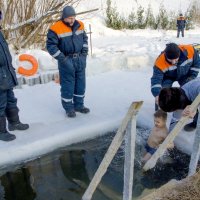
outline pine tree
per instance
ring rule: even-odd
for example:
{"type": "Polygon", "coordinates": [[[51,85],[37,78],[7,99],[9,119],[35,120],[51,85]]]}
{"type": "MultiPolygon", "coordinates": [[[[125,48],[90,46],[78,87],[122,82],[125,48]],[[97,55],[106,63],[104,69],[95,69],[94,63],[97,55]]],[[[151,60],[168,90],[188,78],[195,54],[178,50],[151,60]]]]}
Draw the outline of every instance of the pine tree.
{"type": "Polygon", "coordinates": [[[152,11],[151,4],[149,4],[148,7],[146,14],[145,27],[155,28],[154,27],[155,23],[155,19],[152,11]]]}
{"type": "Polygon", "coordinates": [[[169,23],[167,12],[162,4],[161,4],[159,13],[160,23],[160,28],[165,29],[167,29],[167,27],[169,23]]]}
{"type": "Polygon", "coordinates": [[[132,29],[136,29],[137,27],[136,16],[134,12],[135,11],[132,11],[128,18],[127,28],[132,29]]]}
{"type": "MultiPolygon", "coordinates": [[[[130,15],[129,14],[128,19],[125,18],[118,13],[116,7],[112,7],[112,3],[111,0],[107,0],[107,6],[106,13],[107,17],[106,21],[107,27],[109,27],[115,29],[122,29],[126,28],[130,29],[134,29],[138,28],[143,29],[147,27],[155,29],[176,29],[176,20],[177,20],[176,16],[174,12],[172,12],[169,14],[167,14],[166,10],[163,5],[162,3],[160,6],[159,13],[155,18],[150,3],[147,10],[145,14],[144,12],[144,8],[141,6],[139,6],[137,12],[132,11],[130,15]]],[[[193,19],[194,17],[194,12],[197,17],[197,13],[195,9],[194,11],[194,7],[188,11],[188,16],[186,17],[193,19]]],[[[192,23],[191,19],[188,24],[187,27],[191,28],[191,21],[192,23]]]]}
{"type": "Polygon", "coordinates": [[[193,29],[194,28],[194,24],[193,26],[195,18],[196,8],[195,4],[193,3],[190,9],[186,12],[185,16],[187,21],[186,26],[186,30],[193,29]]]}
{"type": "Polygon", "coordinates": [[[169,20],[168,29],[172,30],[176,30],[178,28],[176,27],[177,21],[177,17],[176,13],[171,11],[169,17],[170,15],[169,20]]]}
{"type": "Polygon", "coordinates": [[[107,0],[107,4],[106,15],[107,17],[106,21],[107,27],[111,27],[112,21],[113,21],[112,17],[112,13],[111,0],[107,0]]]}
{"type": "Polygon", "coordinates": [[[127,25],[125,24],[127,24],[126,20],[122,17],[120,17],[119,13],[117,11],[116,7],[113,8],[111,5],[112,1],[111,3],[111,0],[107,0],[107,6],[106,13],[107,17],[106,22],[107,27],[109,27],[115,29],[121,29],[126,27],[127,25]]]}
{"type": "Polygon", "coordinates": [[[143,13],[144,15],[144,8],[141,6],[139,6],[137,12],[137,24],[138,28],[143,29],[145,28],[144,18],[143,13]]]}
{"type": "Polygon", "coordinates": [[[155,22],[153,27],[156,31],[156,29],[160,28],[160,16],[158,14],[155,19],[155,22]]]}

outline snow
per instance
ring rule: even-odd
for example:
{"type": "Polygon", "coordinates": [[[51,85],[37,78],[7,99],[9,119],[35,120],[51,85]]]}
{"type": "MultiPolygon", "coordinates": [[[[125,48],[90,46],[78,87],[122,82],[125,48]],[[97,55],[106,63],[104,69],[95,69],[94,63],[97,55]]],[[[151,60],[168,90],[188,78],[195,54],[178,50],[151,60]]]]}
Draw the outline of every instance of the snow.
{"type": "MultiPolygon", "coordinates": [[[[37,85],[32,87],[24,85],[22,89],[16,89],[15,93],[18,99],[18,105],[20,109],[20,117],[22,122],[30,123],[30,129],[24,132],[14,131],[16,135],[17,139],[8,143],[0,141],[0,167],[10,164],[22,162],[42,155],[64,146],[81,141],[93,138],[118,128],[132,101],[145,101],[140,112],[139,112],[137,124],[139,126],[151,128],[153,125],[154,99],[150,91],[150,79],[152,75],[152,67],[155,59],[165,47],[165,44],[169,42],[175,42],[179,44],[185,44],[198,43],[200,38],[198,29],[185,32],[185,38],[176,39],[176,31],[170,31],[138,30],[130,31],[126,30],[120,31],[116,31],[106,28],[101,17],[93,17],[84,20],[86,26],[92,23],[92,29],[93,55],[88,57],[87,71],[87,85],[85,105],[92,109],[90,113],[86,115],[78,113],[76,118],[73,119],[67,118],[65,113],[61,105],[60,92],[60,86],[53,82],[47,84],[37,85]]],[[[24,50],[19,53],[29,53],[37,58],[39,65],[39,71],[46,72],[57,69],[56,62],[46,52],[36,49],[34,50],[24,50]]],[[[178,148],[190,155],[194,138],[194,133],[189,133],[181,132],[175,142],[178,148]]],[[[18,56],[13,55],[16,69],[19,65],[17,58],[18,56]]],[[[24,61],[21,65],[29,67],[24,61]]],[[[168,118],[168,124],[170,119],[170,114],[168,118]]]]}
{"type": "MultiPolygon", "coordinates": [[[[86,97],[86,104],[91,108],[91,113],[87,115],[80,114],[74,119],[67,118],[61,106],[60,102],[59,85],[52,82],[48,84],[31,87],[24,87],[24,89],[17,89],[15,92],[18,99],[18,104],[20,108],[20,113],[21,121],[30,123],[30,130],[23,132],[15,131],[17,139],[8,143],[0,141],[0,158],[1,156],[0,165],[6,165],[6,164],[28,159],[53,150],[59,147],[63,146],[100,135],[112,130],[117,129],[130,104],[134,100],[140,100],[144,98],[142,94],[138,92],[137,96],[133,93],[128,93],[127,91],[133,91],[133,85],[136,85],[140,78],[148,79],[145,73],[137,72],[130,72],[114,71],[107,73],[89,77],[87,82],[88,86],[86,97]],[[136,75],[137,79],[131,78],[136,75]],[[98,93],[94,93],[94,91],[98,91],[98,93]]],[[[144,103],[144,109],[146,106],[144,103]]]]}

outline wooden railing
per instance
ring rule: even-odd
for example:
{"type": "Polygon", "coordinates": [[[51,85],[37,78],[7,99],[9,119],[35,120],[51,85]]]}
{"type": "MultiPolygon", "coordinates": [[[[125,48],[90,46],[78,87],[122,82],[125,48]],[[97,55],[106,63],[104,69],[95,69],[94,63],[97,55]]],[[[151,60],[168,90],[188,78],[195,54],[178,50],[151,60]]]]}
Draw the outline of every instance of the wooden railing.
{"type": "MultiPolygon", "coordinates": [[[[168,144],[172,143],[178,134],[186,124],[189,118],[190,117],[182,117],[173,129],[169,134],[165,140],[160,146],[155,153],[147,162],[144,166],[143,169],[146,171],[152,168],[156,165],[157,160],[163,155],[167,148],[168,144]]],[[[197,127],[196,134],[194,140],[193,150],[190,163],[189,170],[189,174],[190,176],[194,174],[196,171],[197,166],[200,154],[200,117],[198,117],[197,127]]],[[[191,105],[191,109],[192,111],[196,111],[200,103],[200,93],[195,99],[191,105]]]]}
{"type": "Polygon", "coordinates": [[[125,161],[124,168],[126,169],[124,175],[124,185],[123,200],[132,200],[132,195],[133,173],[134,163],[135,147],[136,125],[136,116],[143,103],[144,102],[133,102],[129,108],[128,112],[123,120],[121,125],[118,130],[112,142],[109,147],[107,152],[104,157],[101,163],[94,176],[87,189],[82,198],[82,200],[91,200],[93,194],[101,180],[104,174],[106,173],[107,169],[122,143],[125,135],[128,124],[131,120],[131,131],[127,132],[127,137],[128,137],[125,149],[126,149],[125,154],[125,161]]]}

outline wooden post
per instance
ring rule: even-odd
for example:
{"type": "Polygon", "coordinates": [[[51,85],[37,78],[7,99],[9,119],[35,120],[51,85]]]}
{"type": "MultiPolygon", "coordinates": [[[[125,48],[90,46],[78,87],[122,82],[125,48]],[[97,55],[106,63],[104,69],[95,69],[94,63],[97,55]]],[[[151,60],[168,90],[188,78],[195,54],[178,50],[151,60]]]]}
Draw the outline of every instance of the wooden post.
{"type": "Polygon", "coordinates": [[[200,154],[200,118],[198,115],[197,128],[196,133],[195,135],[193,147],[193,151],[191,157],[189,168],[189,171],[188,176],[191,176],[195,174],[196,173],[197,165],[199,160],[200,154]]]}
{"type": "Polygon", "coordinates": [[[81,12],[77,13],[76,14],[76,15],[80,15],[93,12],[96,11],[100,10],[98,9],[100,8],[97,8],[93,9],[81,12]]]}
{"type": "Polygon", "coordinates": [[[123,120],[121,125],[118,130],[112,142],[109,147],[107,152],[104,157],[101,163],[94,176],[87,189],[82,198],[82,200],[90,200],[96,188],[101,180],[102,176],[104,175],[107,170],[108,167],[116,153],[119,148],[120,147],[123,140],[125,134],[125,130],[127,126],[128,122],[129,122],[133,115],[136,115],[141,106],[143,102],[133,102],[129,108],[128,112],[123,120]]]}
{"type": "Polygon", "coordinates": [[[90,40],[90,44],[91,56],[91,58],[93,53],[92,50],[92,35],[91,28],[91,24],[89,24],[89,28],[90,40]]]}
{"type": "Polygon", "coordinates": [[[134,168],[135,150],[136,129],[136,115],[133,115],[131,122],[131,130],[127,131],[127,135],[125,142],[125,155],[124,172],[124,179],[123,196],[123,200],[132,200],[132,190],[133,182],[134,168]]]}
{"type": "Polygon", "coordinates": [[[15,88],[17,89],[21,89],[24,82],[24,79],[22,75],[17,74],[17,80],[18,84],[15,88]]]}
{"type": "MultiPolygon", "coordinates": [[[[146,171],[152,168],[156,165],[157,160],[162,156],[167,148],[168,144],[172,142],[188,121],[189,117],[182,117],[171,132],[169,134],[165,140],[160,146],[155,153],[147,162],[144,166],[143,169],[146,171]]],[[[200,102],[200,93],[195,99],[191,105],[191,110],[194,111],[196,110],[200,102]]]]}

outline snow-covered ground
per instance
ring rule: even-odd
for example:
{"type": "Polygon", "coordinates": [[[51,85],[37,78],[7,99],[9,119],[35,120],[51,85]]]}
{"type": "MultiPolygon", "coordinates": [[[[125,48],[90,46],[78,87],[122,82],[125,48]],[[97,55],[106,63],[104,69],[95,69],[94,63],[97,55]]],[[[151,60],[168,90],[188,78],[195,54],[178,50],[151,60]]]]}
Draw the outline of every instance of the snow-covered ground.
{"type": "MultiPolygon", "coordinates": [[[[21,89],[16,89],[15,93],[18,98],[18,103],[20,110],[21,121],[30,123],[30,129],[24,132],[15,131],[17,139],[11,142],[7,143],[0,141],[0,166],[28,160],[54,150],[54,149],[101,135],[118,128],[132,101],[139,101],[143,99],[144,103],[138,117],[138,126],[152,127],[153,123],[154,103],[154,99],[150,91],[150,79],[152,75],[152,68],[155,59],[161,51],[165,48],[165,44],[169,42],[175,42],[181,44],[186,44],[199,43],[200,39],[199,30],[185,31],[185,38],[176,39],[176,31],[156,31],[152,30],[116,31],[106,28],[102,17],[91,14],[91,16],[84,19],[87,30],[90,23],[92,26],[92,45],[93,55],[88,57],[87,72],[87,86],[85,104],[92,110],[88,115],[78,114],[76,118],[72,119],[67,118],[61,105],[59,85],[53,82],[47,84],[32,86],[34,87],[25,86],[21,89]]],[[[53,69],[58,69],[56,63],[47,53],[40,50],[24,50],[20,53],[29,53],[38,58],[40,71],[49,71],[53,69]]],[[[191,152],[194,133],[187,133],[183,132],[176,138],[176,145],[186,153],[191,152]]],[[[15,68],[19,67],[18,56],[13,55],[13,60],[15,68]]],[[[92,9],[97,4],[90,5],[92,9]]],[[[30,66],[23,63],[24,66],[30,66]]],[[[98,1],[101,5],[102,1],[98,1]]]]}
{"type": "MultiPolygon", "coordinates": [[[[23,85],[23,89],[16,89],[15,91],[20,109],[20,114],[22,121],[30,123],[30,130],[23,132],[15,131],[17,138],[16,140],[8,143],[0,142],[0,166],[24,160],[30,159],[53,150],[59,147],[91,138],[116,129],[120,124],[132,101],[144,100],[144,103],[138,117],[138,125],[151,128],[153,124],[154,100],[150,91],[150,78],[152,74],[152,66],[156,57],[169,41],[180,43],[195,43],[199,41],[200,37],[197,31],[186,32],[186,37],[178,39],[175,36],[177,32],[171,31],[166,32],[160,31],[145,30],[127,31],[110,31],[110,36],[108,30],[104,27],[105,31],[103,36],[94,36],[93,43],[93,57],[88,57],[87,77],[86,106],[90,107],[91,113],[87,115],[80,114],[74,119],[67,118],[64,111],[61,106],[60,97],[59,85],[53,82],[42,85],[38,85],[31,87],[23,85]]],[[[190,153],[191,151],[194,134],[182,132],[176,141],[177,146],[185,152],[190,153]]],[[[49,60],[41,54],[40,59],[46,63],[48,68],[49,60]]],[[[37,53],[41,51],[34,50],[35,52],[37,53]]]]}

